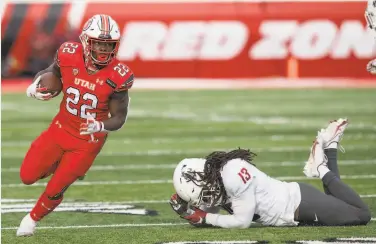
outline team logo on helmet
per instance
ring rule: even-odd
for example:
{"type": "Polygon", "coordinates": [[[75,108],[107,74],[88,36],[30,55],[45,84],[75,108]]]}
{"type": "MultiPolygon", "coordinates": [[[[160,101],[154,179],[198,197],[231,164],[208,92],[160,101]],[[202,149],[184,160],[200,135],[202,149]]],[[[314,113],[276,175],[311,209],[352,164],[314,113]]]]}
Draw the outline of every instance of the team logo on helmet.
{"type": "Polygon", "coordinates": [[[93,21],[93,18],[90,18],[85,24],[83,28],[83,31],[86,31],[91,25],[93,21]]]}

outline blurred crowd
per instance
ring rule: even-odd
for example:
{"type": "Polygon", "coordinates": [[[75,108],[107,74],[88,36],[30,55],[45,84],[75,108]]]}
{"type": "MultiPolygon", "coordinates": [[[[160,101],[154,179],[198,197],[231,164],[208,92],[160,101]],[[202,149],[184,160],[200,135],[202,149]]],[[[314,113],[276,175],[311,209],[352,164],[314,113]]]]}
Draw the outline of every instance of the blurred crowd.
{"type": "Polygon", "coordinates": [[[15,41],[10,39],[4,38],[2,42],[1,68],[2,70],[1,74],[2,78],[27,77],[32,77],[41,70],[47,68],[53,61],[56,51],[62,43],[68,40],[71,41],[79,41],[78,32],[71,28],[67,27],[63,34],[50,34],[47,32],[42,24],[36,23],[37,27],[35,32],[30,37],[25,37],[24,44],[28,46],[23,48],[23,50],[28,50],[27,58],[23,66],[19,64],[25,61],[18,60],[16,56],[9,52],[4,51],[7,49],[11,49],[15,41]],[[4,53],[9,53],[6,57],[4,53]]]}

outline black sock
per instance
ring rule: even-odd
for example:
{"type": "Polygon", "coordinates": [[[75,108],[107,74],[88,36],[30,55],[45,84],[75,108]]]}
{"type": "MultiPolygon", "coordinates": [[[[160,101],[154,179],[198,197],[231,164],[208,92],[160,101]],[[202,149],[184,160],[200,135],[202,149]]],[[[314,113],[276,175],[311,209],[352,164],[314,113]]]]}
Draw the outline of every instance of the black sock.
{"type": "MultiPolygon", "coordinates": [[[[330,149],[325,149],[324,152],[328,159],[328,163],[327,164],[330,171],[334,173],[334,175],[340,178],[337,161],[337,149],[335,148],[328,148],[330,149]]],[[[324,192],[328,195],[332,195],[328,188],[325,184],[323,184],[324,192]]]]}
{"type": "Polygon", "coordinates": [[[327,163],[329,170],[333,172],[339,179],[340,177],[337,161],[337,149],[334,148],[324,149],[325,155],[326,155],[328,159],[328,163],[327,163]]]}

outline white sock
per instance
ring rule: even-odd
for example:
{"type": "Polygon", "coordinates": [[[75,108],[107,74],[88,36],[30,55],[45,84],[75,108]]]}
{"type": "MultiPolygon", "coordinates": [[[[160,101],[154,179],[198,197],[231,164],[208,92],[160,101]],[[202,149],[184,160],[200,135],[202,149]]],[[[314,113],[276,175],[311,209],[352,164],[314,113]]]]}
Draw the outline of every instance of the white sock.
{"type": "Polygon", "coordinates": [[[319,176],[321,180],[329,171],[330,171],[327,166],[323,165],[320,165],[318,168],[319,176]]]}

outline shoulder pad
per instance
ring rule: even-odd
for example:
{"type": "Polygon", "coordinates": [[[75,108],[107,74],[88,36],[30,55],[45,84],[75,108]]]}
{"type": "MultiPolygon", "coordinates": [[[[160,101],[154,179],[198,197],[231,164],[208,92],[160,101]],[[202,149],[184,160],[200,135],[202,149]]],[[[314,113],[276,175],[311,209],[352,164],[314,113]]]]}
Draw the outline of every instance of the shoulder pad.
{"type": "Polygon", "coordinates": [[[111,74],[109,79],[106,80],[106,83],[111,86],[114,90],[115,92],[119,92],[129,90],[133,86],[134,80],[134,75],[132,71],[130,70],[128,66],[120,62],[119,62],[113,66],[111,74]]]}
{"type": "Polygon", "coordinates": [[[58,66],[71,66],[76,64],[80,57],[82,58],[82,44],[77,42],[64,42],[59,48],[56,53],[55,57],[55,61],[58,66]]]}
{"type": "Polygon", "coordinates": [[[252,171],[252,165],[245,161],[240,159],[233,159],[226,163],[221,172],[222,180],[228,194],[232,197],[237,196],[247,190],[253,180],[252,171]]]}

